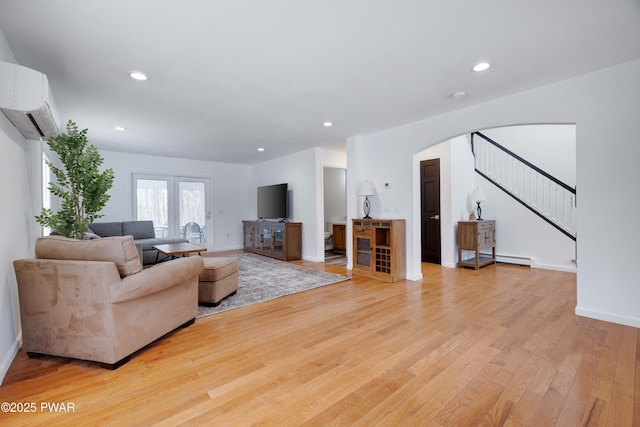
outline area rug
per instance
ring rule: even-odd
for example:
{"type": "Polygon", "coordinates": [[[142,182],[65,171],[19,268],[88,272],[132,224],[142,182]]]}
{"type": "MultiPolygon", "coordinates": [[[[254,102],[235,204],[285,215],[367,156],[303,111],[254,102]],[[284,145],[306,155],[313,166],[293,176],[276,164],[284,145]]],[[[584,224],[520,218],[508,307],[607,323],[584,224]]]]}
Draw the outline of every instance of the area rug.
{"type": "Polygon", "coordinates": [[[346,276],[319,271],[254,254],[240,254],[229,256],[238,258],[238,289],[235,295],[227,297],[216,307],[199,306],[199,312],[198,317],[202,317],[253,304],[291,294],[348,280],[346,276]]]}

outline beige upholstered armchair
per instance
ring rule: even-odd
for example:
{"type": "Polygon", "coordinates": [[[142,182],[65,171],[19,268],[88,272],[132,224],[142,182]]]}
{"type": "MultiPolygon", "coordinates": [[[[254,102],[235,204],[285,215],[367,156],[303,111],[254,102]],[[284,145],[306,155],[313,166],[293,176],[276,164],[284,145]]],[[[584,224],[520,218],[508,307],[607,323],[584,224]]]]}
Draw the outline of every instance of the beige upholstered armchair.
{"type": "Polygon", "coordinates": [[[35,250],[37,259],[15,260],[14,265],[18,286],[22,327],[23,347],[30,357],[39,357],[43,354],[75,358],[99,362],[105,368],[115,369],[129,360],[131,354],[178,327],[193,324],[198,311],[198,277],[203,267],[203,260],[198,256],[176,259],[143,270],[132,236],[122,236],[83,241],[57,236],[37,238],[35,250]]]}

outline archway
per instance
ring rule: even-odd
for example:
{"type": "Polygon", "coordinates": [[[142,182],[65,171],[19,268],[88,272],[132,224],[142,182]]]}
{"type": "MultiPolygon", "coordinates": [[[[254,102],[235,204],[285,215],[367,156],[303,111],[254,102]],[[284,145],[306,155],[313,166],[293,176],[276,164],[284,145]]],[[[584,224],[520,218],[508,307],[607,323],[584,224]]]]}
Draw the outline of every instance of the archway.
{"type": "MultiPolygon", "coordinates": [[[[473,171],[473,156],[470,149],[468,134],[446,140],[417,153],[413,160],[415,169],[422,159],[439,158],[442,166],[441,190],[442,202],[441,208],[442,266],[455,267],[457,263],[456,237],[457,221],[466,219],[471,206],[469,197],[474,187],[480,185],[488,195],[488,200],[483,203],[483,216],[498,220],[499,261],[551,269],[575,272],[575,243],[551,227],[473,171]]],[[[497,127],[480,131],[507,145],[509,149],[526,158],[574,187],[576,178],[575,125],[563,124],[535,124],[497,127]]],[[[420,191],[419,176],[414,178],[414,191],[420,191]]]]}

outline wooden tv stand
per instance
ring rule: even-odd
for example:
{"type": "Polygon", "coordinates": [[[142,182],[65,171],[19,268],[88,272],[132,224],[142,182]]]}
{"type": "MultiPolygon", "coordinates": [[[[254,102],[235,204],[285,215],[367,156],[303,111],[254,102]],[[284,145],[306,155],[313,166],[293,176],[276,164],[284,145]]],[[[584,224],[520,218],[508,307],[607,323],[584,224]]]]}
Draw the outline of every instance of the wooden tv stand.
{"type": "Polygon", "coordinates": [[[243,229],[244,243],[243,247],[245,251],[275,258],[285,261],[302,259],[302,223],[298,222],[254,221],[243,221],[243,229]]]}

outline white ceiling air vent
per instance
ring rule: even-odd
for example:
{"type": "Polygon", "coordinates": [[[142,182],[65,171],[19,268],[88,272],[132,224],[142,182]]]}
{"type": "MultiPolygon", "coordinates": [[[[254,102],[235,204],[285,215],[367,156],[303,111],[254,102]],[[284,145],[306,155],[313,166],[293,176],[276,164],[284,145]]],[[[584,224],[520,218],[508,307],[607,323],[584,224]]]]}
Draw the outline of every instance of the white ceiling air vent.
{"type": "Polygon", "coordinates": [[[47,78],[44,74],[20,65],[4,62],[0,62],[0,109],[14,125],[27,139],[44,141],[50,137],[58,135],[59,129],[56,118],[57,114],[47,78]]]}

